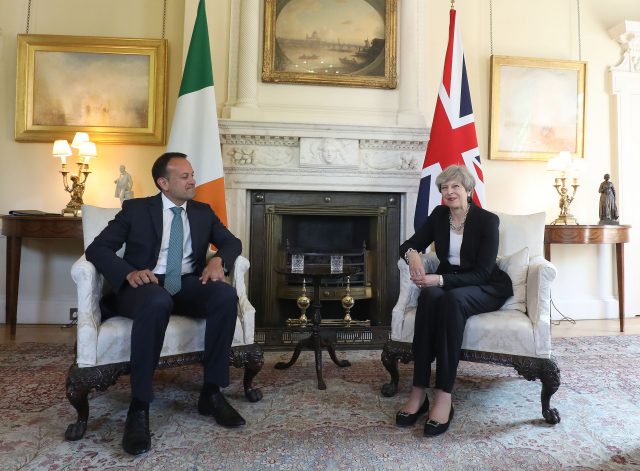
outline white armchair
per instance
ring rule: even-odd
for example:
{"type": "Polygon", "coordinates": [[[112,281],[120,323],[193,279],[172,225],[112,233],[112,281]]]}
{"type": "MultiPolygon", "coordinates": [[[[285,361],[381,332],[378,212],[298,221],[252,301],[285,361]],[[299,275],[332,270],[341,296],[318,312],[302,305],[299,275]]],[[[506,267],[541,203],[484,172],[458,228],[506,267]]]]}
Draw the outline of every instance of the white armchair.
{"type": "MultiPolygon", "coordinates": [[[[550,289],[557,272],[555,267],[543,257],[543,245],[545,213],[526,215],[510,215],[497,213],[500,219],[498,265],[511,276],[514,287],[514,296],[508,299],[500,310],[472,316],[467,322],[464,333],[461,360],[497,364],[514,367],[518,373],[528,380],[540,379],[542,384],[541,399],[543,416],[548,423],[554,424],[560,422],[560,416],[556,408],[550,408],[550,399],[560,386],[560,373],[557,365],[551,354],[551,332],[550,289]]],[[[399,298],[392,312],[391,339],[384,346],[381,359],[392,380],[382,387],[382,394],[388,397],[396,395],[399,379],[398,362],[408,363],[413,360],[411,348],[419,289],[411,282],[407,264],[402,259],[397,262],[400,273],[400,289],[399,298]]],[[[439,263],[434,252],[423,255],[427,273],[435,271],[439,263]]]]}
{"type": "MultiPolygon", "coordinates": [[[[104,391],[122,375],[130,373],[130,344],[132,320],[125,317],[115,316],[103,322],[101,317],[100,300],[103,293],[103,278],[83,254],[72,266],[71,275],[77,286],[78,298],[78,313],[76,358],[68,373],[66,381],[66,396],[78,413],[77,421],[69,425],[64,436],[68,440],[79,440],[86,430],[89,413],[88,394],[93,389],[104,391]]],[[[238,313],[230,357],[230,365],[245,368],[243,383],[246,398],[252,403],[262,399],[262,390],[253,387],[252,381],[263,366],[263,351],[254,341],[254,328],[255,310],[247,298],[244,276],[249,268],[249,261],[241,255],[236,261],[229,280],[236,289],[239,298],[238,313]]],[[[177,366],[202,361],[204,345],[204,320],[178,315],[172,315],[167,329],[158,368],[177,366]]],[[[85,249],[116,214],[120,208],[101,208],[86,205],[82,207],[84,245],[85,249]]]]}

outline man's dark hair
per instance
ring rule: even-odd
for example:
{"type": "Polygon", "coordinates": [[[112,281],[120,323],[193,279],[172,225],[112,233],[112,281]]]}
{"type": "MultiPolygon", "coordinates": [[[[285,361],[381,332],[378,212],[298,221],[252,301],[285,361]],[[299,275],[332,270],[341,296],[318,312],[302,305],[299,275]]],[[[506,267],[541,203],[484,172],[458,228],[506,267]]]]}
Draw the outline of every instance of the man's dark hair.
{"type": "Polygon", "coordinates": [[[154,183],[159,190],[162,190],[158,184],[157,180],[162,177],[167,177],[167,166],[169,162],[172,158],[187,158],[186,154],[178,152],[166,152],[156,159],[152,167],[152,175],[154,183]]]}

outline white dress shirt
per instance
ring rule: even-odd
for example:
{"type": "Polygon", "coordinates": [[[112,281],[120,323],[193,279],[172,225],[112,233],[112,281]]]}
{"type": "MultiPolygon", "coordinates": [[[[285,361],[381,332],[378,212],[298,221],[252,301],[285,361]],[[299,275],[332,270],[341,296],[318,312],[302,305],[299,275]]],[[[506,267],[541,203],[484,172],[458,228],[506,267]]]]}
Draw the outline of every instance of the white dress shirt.
{"type": "MultiPolygon", "coordinates": [[[[174,216],[171,208],[177,206],[172,202],[163,194],[161,195],[163,206],[162,214],[163,218],[162,239],[158,260],[153,272],[156,274],[166,274],[167,255],[172,221],[174,216]]],[[[187,202],[180,206],[183,210],[181,213],[183,228],[183,234],[184,238],[183,245],[182,274],[194,272],[194,263],[189,221],[186,212],[187,202]]]]}

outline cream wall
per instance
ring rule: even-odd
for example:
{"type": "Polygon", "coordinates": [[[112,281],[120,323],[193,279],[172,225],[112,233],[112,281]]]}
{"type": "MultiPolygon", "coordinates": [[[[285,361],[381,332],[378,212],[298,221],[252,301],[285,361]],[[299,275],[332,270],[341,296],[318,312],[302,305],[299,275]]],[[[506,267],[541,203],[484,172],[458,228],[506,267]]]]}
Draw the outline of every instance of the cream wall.
{"type": "MultiPolygon", "coordinates": [[[[585,153],[586,171],[572,210],[582,224],[597,222],[598,186],[605,172],[610,172],[617,184],[612,102],[608,94],[608,67],[618,63],[621,48],[608,36],[607,30],[626,19],[640,19],[640,3],[636,0],[581,0],[582,59],[589,62],[585,153]]],[[[515,213],[547,211],[549,221],[557,215],[557,199],[543,163],[492,161],[487,159],[489,103],[489,0],[462,1],[457,2],[460,29],[462,33],[484,171],[488,206],[494,210],[515,213]]],[[[55,161],[49,157],[50,144],[16,143],[13,139],[15,87],[15,35],[24,32],[28,0],[0,0],[0,159],[11,172],[0,189],[0,213],[17,208],[36,208],[55,212],[67,203],[67,194],[62,190],[55,161]]],[[[571,0],[493,0],[493,54],[578,60],[578,50],[576,2],[571,0]]],[[[162,13],[161,1],[48,0],[32,3],[31,33],[143,37],[160,37],[162,13]]],[[[65,322],[74,303],[74,289],[68,273],[71,263],[81,251],[80,244],[68,241],[25,241],[18,316],[20,322],[65,322]]],[[[615,304],[611,294],[613,286],[599,286],[596,272],[612,273],[610,250],[591,246],[554,246],[552,256],[560,271],[553,295],[560,307],[573,317],[593,318],[615,316],[615,304]]],[[[118,165],[125,164],[135,180],[134,190],[137,196],[152,194],[154,188],[148,173],[151,162],[164,148],[160,146],[134,146],[98,145],[99,158],[95,161],[85,197],[87,203],[113,207],[118,201],[112,197],[118,165]]],[[[423,57],[415,66],[422,87],[418,90],[419,106],[428,124],[431,120],[441,75],[447,36],[449,2],[441,0],[419,0],[423,57]]],[[[244,0],[208,0],[207,7],[218,109],[220,115],[228,96],[230,18],[244,0]]],[[[362,92],[343,88],[270,85],[258,84],[259,96],[265,103],[277,104],[278,100],[290,100],[292,95],[301,103],[313,102],[318,95],[348,102],[350,94],[364,101],[377,95],[383,123],[395,103],[397,91],[362,92]]],[[[194,15],[196,2],[192,0],[168,0],[167,35],[169,42],[169,62],[168,117],[170,122],[179,84],[184,38],[188,38],[194,15]]],[[[0,299],[4,299],[5,241],[0,239],[0,299]]],[[[627,287],[628,313],[640,314],[640,299],[627,287]]]]}
{"type": "MultiPolygon", "coordinates": [[[[0,0],[0,157],[4,170],[0,187],[0,213],[6,214],[10,209],[39,209],[58,213],[70,199],[62,187],[58,163],[50,156],[51,144],[14,142],[15,76],[16,60],[16,35],[25,32],[28,0],[0,0]]],[[[37,34],[57,34],[152,38],[161,38],[163,10],[161,0],[108,0],[48,0],[32,2],[30,32],[37,34]]],[[[23,244],[18,321],[28,323],[67,323],[69,308],[76,306],[75,286],[69,276],[70,265],[83,251],[79,241],[25,239],[23,244]]],[[[88,181],[84,199],[88,203],[103,206],[114,206],[120,203],[114,196],[114,181],[118,174],[119,165],[124,164],[133,177],[135,196],[148,195],[155,192],[149,169],[155,157],[164,151],[164,146],[116,145],[97,144],[98,158],[91,162],[92,173],[88,181]]],[[[167,0],[167,13],[166,36],[169,42],[168,91],[168,111],[171,118],[178,90],[181,71],[184,6],[183,0],[167,0]]],[[[5,319],[4,301],[5,285],[6,241],[3,237],[0,241],[0,298],[1,304],[0,323],[5,319]]]]}

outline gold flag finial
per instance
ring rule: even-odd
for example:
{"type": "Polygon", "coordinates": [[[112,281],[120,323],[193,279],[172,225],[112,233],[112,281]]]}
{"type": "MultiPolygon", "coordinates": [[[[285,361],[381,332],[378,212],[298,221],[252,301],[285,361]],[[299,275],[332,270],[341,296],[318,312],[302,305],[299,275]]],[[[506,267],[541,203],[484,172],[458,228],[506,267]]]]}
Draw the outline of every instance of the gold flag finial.
{"type": "Polygon", "coordinates": [[[455,0],[451,0],[451,9],[455,9],[455,0]]]}

